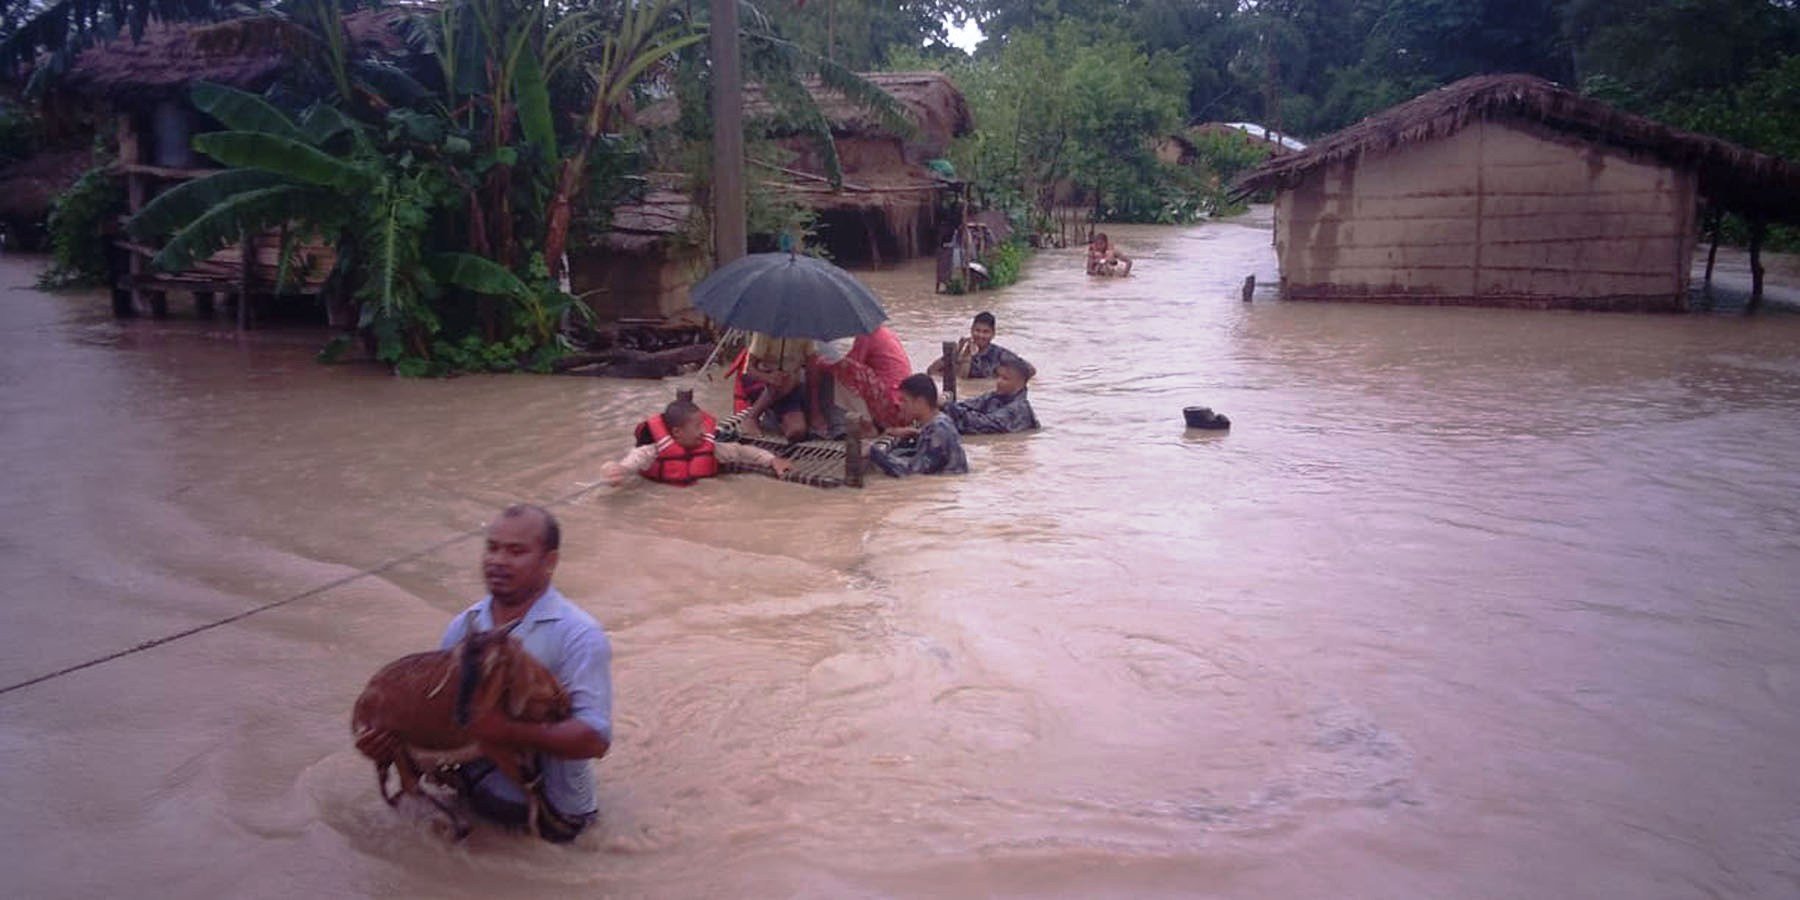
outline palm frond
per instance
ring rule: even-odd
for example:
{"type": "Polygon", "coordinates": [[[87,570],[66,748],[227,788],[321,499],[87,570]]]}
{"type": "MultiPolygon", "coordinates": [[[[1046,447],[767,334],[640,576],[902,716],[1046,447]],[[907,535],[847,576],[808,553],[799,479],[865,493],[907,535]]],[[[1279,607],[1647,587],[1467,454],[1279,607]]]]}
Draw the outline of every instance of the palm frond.
{"type": "Polygon", "coordinates": [[[138,239],[149,239],[176,231],[192,222],[209,210],[242,193],[291,183],[280,175],[248,169],[230,169],[183,183],[155,197],[136,214],[127,225],[128,232],[138,239]]]}
{"type": "Polygon", "coordinates": [[[257,234],[290,221],[315,214],[331,205],[317,190],[305,186],[288,184],[239,193],[213,207],[178,231],[153,260],[154,264],[165,271],[180,271],[188,268],[198,259],[240,242],[244,233],[257,234]]]}
{"type": "Polygon", "coordinates": [[[525,300],[531,296],[531,290],[523,281],[502,265],[485,257],[467,253],[447,252],[435,254],[428,263],[432,275],[438,282],[459,287],[475,293],[525,300]]]}
{"type": "Polygon", "coordinates": [[[353,191],[365,187],[370,178],[362,169],[299,141],[270,134],[239,131],[205,133],[195,137],[193,142],[196,149],[226,165],[277,173],[307,184],[353,191]]]}
{"type": "Polygon", "coordinates": [[[196,108],[215,119],[231,130],[270,134],[297,141],[306,141],[305,135],[291,118],[258,95],[227,86],[202,82],[191,88],[190,95],[196,108]]]}

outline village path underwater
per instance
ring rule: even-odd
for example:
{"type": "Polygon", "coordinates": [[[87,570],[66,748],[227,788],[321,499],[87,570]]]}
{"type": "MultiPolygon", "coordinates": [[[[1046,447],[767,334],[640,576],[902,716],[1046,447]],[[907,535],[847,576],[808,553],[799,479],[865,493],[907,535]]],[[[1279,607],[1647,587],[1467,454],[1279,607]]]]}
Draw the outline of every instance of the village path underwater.
{"type": "Polygon", "coordinates": [[[394,378],[370,366],[316,364],[311,341],[269,330],[244,341],[196,321],[112,323],[102,296],[48,296],[30,288],[42,260],[0,256],[0,490],[6,601],[0,609],[0,842],[9,848],[11,897],[650,896],[1791,897],[1800,887],[1800,606],[1800,315],[1638,315],[1240,301],[1243,276],[1274,283],[1270,231],[1254,219],[1179,228],[1108,228],[1138,263],[1132,279],[1087,279],[1079,248],[1037,253],[1019,284],[987,295],[933,295],[929,261],[868,274],[919,368],[982,308],[997,314],[1000,342],[1035,363],[1039,434],[970,439],[971,474],[822,491],[742,474],[687,489],[597,487],[600,464],[628,449],[631,426],[685,384],[564,377],[394,378]],[[462,846],[448,842],[423,803],[389,810],[348,736],[349,707],[368,675],[393,657],[434,646],[450,616],[479,596],[477,529],[498,507],[517,500],[554,501],[565,531],[557,584],[608,627],[615,645],[616,746],[599,767],[601,822],[569,848],[480,829],[462,846]],[[1231,416],[1230,432],[1185,432],[1180,409],[1199,403],[1231,416]],[[267,606],[260,612],[135,652],[129,649],[267,606]]]}

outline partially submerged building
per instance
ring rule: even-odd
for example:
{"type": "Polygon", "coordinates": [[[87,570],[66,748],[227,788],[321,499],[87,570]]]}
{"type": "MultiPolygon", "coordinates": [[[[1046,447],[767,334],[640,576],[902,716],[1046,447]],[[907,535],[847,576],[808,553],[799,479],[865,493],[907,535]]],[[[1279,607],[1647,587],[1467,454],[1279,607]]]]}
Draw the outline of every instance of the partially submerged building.
{"type": "MultiPolygon", "coordinates": [[[[152,197],[174,185],[218,170],[192,149],[193,134],[216,126],[190,104],[192,86],[205,81],[253,92],[265,91],[297,63],[288,44],[292,30],[273,16],[214,23],[151,22],[137,41],[126,35],[83,50],[57,82],[49,102],[95,104],[114,121],[118,154],[114,170],[126,189],[128,215],[135,215],[152,197]]],[[[243,245],[220,251],[183,272],[159,272],[149,265],[159,247],[129,240],[122,232],[110,235],[118,259],[114,306],[118,314],[166,312],[168,292],[190,292],[203,312],[210,313],[215,295],[241,296],[273,293],[282,270],[279,234],[251,235],[243,245]]],[[[363,11],[343,17],[349,52],[359,58],[406,51],[396,13],[363,11]]],[[[283,293],[312,294],[320,292],[336,260],[335,247],[314,242],[301,245],[295,253],[300,265],[289,267],[283,293]]],[[[332,307],[337,319],[352,317],[352,308],[342,302],[332,307]]],[[[239,303],[241,323],[249,305],[239,303]]]]}
{"type": "Polygon", "coordinates": [[[1239,192],[1276,191],[1276,247],[1281,267],[1281,294],[1286,299],[1622,310],[1685,309],[1701,204],[1738,213],[1756,223],[1784,219],[1800,213],[1800,168],[1783,160],[1636,116],[1529,75],[1499,75],[1466,79],[1380,113],[1294,153],[1274,158],[1238,182],[1239,192]]]}

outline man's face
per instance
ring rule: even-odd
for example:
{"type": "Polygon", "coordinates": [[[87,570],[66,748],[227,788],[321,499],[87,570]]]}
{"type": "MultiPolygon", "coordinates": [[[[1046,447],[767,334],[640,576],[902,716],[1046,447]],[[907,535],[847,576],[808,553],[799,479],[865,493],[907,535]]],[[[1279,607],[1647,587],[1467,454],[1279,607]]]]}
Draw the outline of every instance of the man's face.
{"type": "Polygon", "coordinates": [[[686,423],[671,430],[671,435],[677,444],[686,449],[692,450],[701,446],[705,435],[704,428],[704,421],[700,415],[694,414],[686,423]]]}
{"type": "Polygon", "coordinates": [[[1021,373],[1011,366],[1001,366],[995,370],[995,392],[1002,396],[1011,396],[1025,387],[1025,380],[1021,373]]]}
{"type": "Polygon", "coordinates": [[[549,585],[558,556],[557,551],[548,551],[543,547],[545,524],[540,516],[530,511],[515,516],[498,518],[487,530],[486,546],[482,560],[484,581],[488,590],[497,601],[505,605],[535,598],[549,585]]]}
{"type": "Polygon", "coordinates": [[[995,327],[985,323],[977,323],[972,325],[971,332],[971,339],[977,350],[984,350],[989,346],[995,335],[995,327]]]}

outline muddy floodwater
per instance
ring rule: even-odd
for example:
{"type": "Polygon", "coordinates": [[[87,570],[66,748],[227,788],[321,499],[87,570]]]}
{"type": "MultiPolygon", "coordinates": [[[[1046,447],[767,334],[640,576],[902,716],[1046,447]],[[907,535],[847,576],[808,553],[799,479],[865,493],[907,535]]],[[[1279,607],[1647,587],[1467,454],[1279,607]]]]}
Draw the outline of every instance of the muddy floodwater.
{"type": "Polygon", "coordinates": [[[1018,286],[983,296],[934,296],[929,262],[871,275],[917,365],[983,308],[999,316],[999,342],[1034,361],[1040,434],[970,440],[972,474],[822,491],[741,475],[690,488],[595,488],[600,464],[628,448],[630,427],[679,383],[515,376],[403,381],[366,367],[315,364],[313,336],[272,330],[238,343],[221,322],[112,323],[103,298],[33,292],[40,259],[0,257],[0,568],[0,839],[11,897],[653,896],[1478,897],[1795,897],[1800,886],[1800,316],[1650,316],[1240,302],[1244,275],[1275,276],[1267,229],[1214,225],[1113,230],[1139,262],[1133,279],[1088,280],[1078,250],[1038,253],[1018,286]],[[387,659],[433,646],[451,615],[480,596],[475,529],[503,503],[554,500],[566,534],[557,584],[607,625],[615,642],[616,745],[599,767],[600,824],[570,848],[483,830],[452,846],[422,804],[389,810],[349,741],[347,715],[361,683],[387,659]],[[11,686],[282,600],[282,606],[28,686],[11,686]],[[1183,432],[1187,404],[1210,405],[1236,422],[1229,434],[1183,432]]]}

